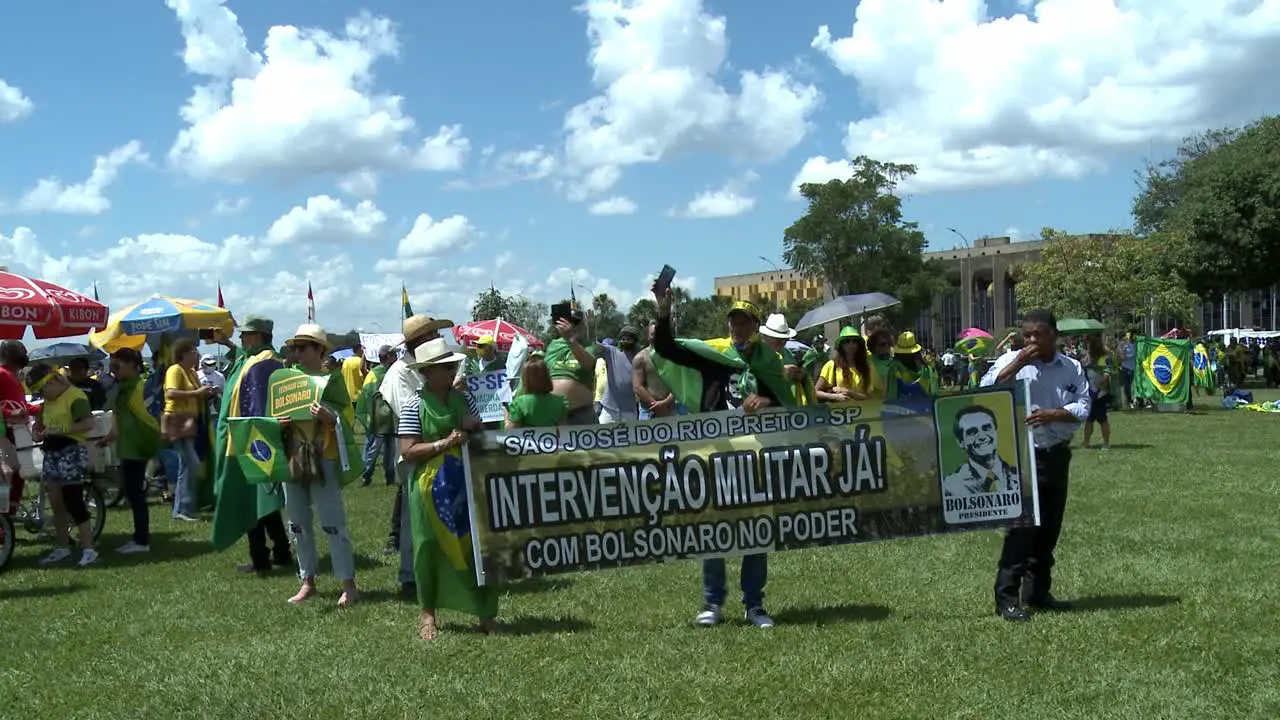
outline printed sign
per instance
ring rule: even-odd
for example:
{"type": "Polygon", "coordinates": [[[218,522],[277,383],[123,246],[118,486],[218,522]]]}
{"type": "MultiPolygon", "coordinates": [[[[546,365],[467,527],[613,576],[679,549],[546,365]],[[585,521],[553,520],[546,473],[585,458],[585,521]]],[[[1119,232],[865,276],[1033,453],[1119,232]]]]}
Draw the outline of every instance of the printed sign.
{"type": "Polygon", "coordinates": [[[1013,521],[1038,523],[1035,475],[1025,421],[1025,385],[1010,385],[927,401],[918,399],[901,403],[858,402],[769,411],[753,415],[730,411],[603,425],[487,432],[472,440],[465,454],[477,581],[492,584],[525,577],[703,557],[721,557],[1008,526],[1013,521]],[[984,472],[975,486],[970,476],[974,468],[997,467],[994,484],[984,472]]]}
{"type": "Polygon", "coordinates": [[[471,399],[474,410],[484,423],[503,421],[505,406],[511,402],[511,392],[507,379],[506,370],[496,370],[466,376],[466,387],[471,399]]]}
{"type": "Polygon", "coordinates": [[[313,420],[310,410],[311,406],[319,401],[329,377],[308,375],[298,370],[286,368],[274,371],[270,376],[269,391],[269,414],[273,417],[287,417],[292,420],[313,420]]]}

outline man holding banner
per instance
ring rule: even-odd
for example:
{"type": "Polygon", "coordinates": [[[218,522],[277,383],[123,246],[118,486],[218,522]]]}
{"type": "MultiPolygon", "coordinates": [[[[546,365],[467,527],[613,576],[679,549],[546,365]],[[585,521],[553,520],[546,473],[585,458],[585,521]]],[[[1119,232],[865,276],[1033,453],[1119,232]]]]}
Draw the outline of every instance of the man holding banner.
{"type": "MultiPolygon", "coordinates": [[[[668,290],[656,293],[658,316],[653,341],[654,361],[659,374],[681,405],[705,412],[740,408],[751,414],[775,405],[794,405],[789,383],[785,378],[780,355],[761,344],[756,336],[760,321],[759,314],[750,303],[735,302],[728,314],[729,338],[724,351],[716,350],[712,343],[675,338],[671,320],[672,293],[668,290]]],[[[746,620],[758,627],[772,627],[775,623],[763,607],[764,589],[767,579],[767,553],[742,555],[740,581],[746,620]]],[[[725,563],[724,558],[710,558],[702,562],[704,606],[694,620],[698,626],[709,627],[720,623],[726,592],[725,563]]]]}
{"type": "Polygon", "coordinates": [[[1079,362],[1057,351],[1057,320],[1052,311],[1037,309],[1024,313],[1022,333],[1026,345],[1019,351],[1011,351],[1000,357],[982,379],[982,387],[1028,380],[1030,400],[1026,422],[1032,433],[1041,524],[1037,527],[1022,521],[1016,523],[1007,531],[999,560],[995,588],[996,611],[1005,621],[1030,621],[1027,606],[1044,610],[1068,610],[1069,604],[1055,599],[1051,593],[1051,572],[1055,563],[1054,554],[1061,530],[1067,497],[1069,469],[1071,457],[1070,443],[1076,429],[1090,416],[1089,383],[1079,362]]]}

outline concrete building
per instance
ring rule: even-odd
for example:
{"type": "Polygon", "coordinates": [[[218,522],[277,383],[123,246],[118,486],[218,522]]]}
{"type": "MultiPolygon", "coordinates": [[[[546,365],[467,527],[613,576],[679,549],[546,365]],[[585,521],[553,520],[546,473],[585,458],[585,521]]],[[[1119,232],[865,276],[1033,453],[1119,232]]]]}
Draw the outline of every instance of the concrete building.
{"type": "MultiPolygon", "coordinates": [[[[928,252],[924,257],[942,261],[953,289],[935,298],[933,306],[916,320],[914,329],[920,341],[926,345],[956,337],[962,329],[977,326],[995,333],[1016,322],[1018,311],[1011,269],[1021,264],[1038,260],[1042,241],[1012,242],[1009,236],[977,239],[971,247],[928,252]]],[[[740,299],[768,298],[781,306],[795,300],[826,297],[823,281],[806,279],[796,270],[782,269],[764,272],[720,277],[714,279],[715,294],[740,299]]]]}

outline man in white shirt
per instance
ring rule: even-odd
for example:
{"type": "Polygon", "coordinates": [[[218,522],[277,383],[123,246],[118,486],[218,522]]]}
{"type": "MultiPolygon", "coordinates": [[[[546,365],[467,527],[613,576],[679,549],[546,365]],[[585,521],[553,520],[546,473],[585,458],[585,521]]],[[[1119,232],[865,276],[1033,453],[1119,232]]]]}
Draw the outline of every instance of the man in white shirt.
{"type": "Polygon", "coordinates": [[[1055,599],[1051,593],[1054,553],[1060,534],[1067,497],[1071,439],[1075,431],[1088,416],[1090,407],[1089,386],[1084,372],[1078,362],[1057,351],[1056,317],[1048,310],[1032,310],[1024,314],[1022,325],[1023,348],[1001,356],[981,380],[983,386],[1029,380],[1030,405],[1026,422],[1032,433],[1041,523],[1039,527],[1017,523],[1008,530],[1003,544],[995,586],[997,613],[1007,621],[1026,621],[1030,619],[1027,607],[1043,610],[1068,610],[1069,604],[1055,599]]]}
{"type": "MultiPolygon", "coordinates": [[[[389,367],[378,390],[393,411],[393,415],[398,418],[403,407],[410,400],[417,397],[423,386],[423,379],[418,372],[410,368],[408,363],[413,361],[413,351],[430,340],[440,338],[440,331],[454,326],[452,320],[436,319],[422,315],[414,315],[404,320],[403,329],[405,353],[389,367]]],[[[405,491],[408,469],[397,451],[397,494],[391,517],[391,530],[388,549],[398,545],[400,557],[399,577],[402,596],[416,597],[412,560],[412,545],[409,526],[408,495],[405,491]]]]}
{"type": "Polygon", "coordinates": [[[953,386],[956,384],[956,368],[958,356],[953,349],[947,348],[943,353],[940,359],[943,367],[942,373],[944,385],[953,386]]]}

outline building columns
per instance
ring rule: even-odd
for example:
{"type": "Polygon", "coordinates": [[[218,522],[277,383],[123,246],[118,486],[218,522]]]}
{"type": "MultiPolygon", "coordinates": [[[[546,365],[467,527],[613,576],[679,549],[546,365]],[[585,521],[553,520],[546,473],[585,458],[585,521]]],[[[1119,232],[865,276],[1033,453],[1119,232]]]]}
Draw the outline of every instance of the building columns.
{"type": "Polygon", "coordinates": [[[1001,333],[1009,325],[1010,319],[1006,317],[1007,304],[1006,299],[1007,291],[1006,284],[1005,267],[998,256],[992,260],[993,280],[991,299],[993,303],[993,327],[988,330],[994,335],[1001,333]]]}

